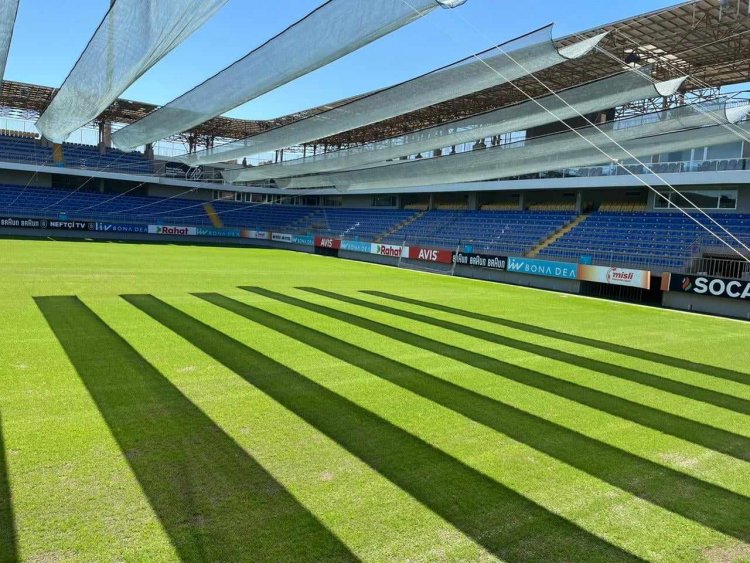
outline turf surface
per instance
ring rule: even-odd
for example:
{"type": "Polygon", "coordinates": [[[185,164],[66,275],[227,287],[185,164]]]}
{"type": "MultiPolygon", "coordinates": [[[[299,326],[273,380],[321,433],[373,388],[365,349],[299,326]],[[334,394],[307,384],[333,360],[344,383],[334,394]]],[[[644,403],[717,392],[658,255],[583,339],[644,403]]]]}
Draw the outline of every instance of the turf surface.
{"type": "Polygon", "coordinates": [[[750,561],[750,324],[280,251],[193,247],[2,240],[0,248],[0,488],[0,561],[115,560],[381,561],[568,560],[750,561]]]}

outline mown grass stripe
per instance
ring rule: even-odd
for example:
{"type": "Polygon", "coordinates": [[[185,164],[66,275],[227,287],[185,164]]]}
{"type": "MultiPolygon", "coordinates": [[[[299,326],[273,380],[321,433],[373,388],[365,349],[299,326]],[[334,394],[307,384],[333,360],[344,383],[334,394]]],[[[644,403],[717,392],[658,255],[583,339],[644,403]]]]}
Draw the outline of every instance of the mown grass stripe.
{"type": "Polygon", "coordinates": [[[750,460],[750,438],[656,409],[613,395],[473,352],[381,323],[322,305],[305,301],[257,287],[241,287],[246,290],[261,295],[277,299],[293,305],[298,304],[302,307],[414,346],[517,382],[576,402],[618,417],[736,458],[745,461],[750,460]]]}
{"type": "Polygon", "coordinates": [[[0,563],[15,563],[18,559],[18,553],[16,533],[11,490],[8,474],[6,450],[4,441],[2,425],[2,417],[0,417],[0,563]]]}
{"type": "Polygon", "coordinates": [[[735,493],[642,458],[621,449],[608,445],[504,403],[472,391],[412,367],[323,333],[249,304],[214,293],[197,293],[197,297],[344,361],[497,431],[647,501],[713,529],[744,541],[750,540],[750,499],[735,493]]]}
{"type": "Polygon", "coordinates": [[[342,543],[232,439],[121,337],[76,297],[36,297],[37,304],[89,392],[182,560],[195,561],[352,561],[357,559],[342,543]]]}
{"type": "Polygon", "coordinates": [[[359,299],[315,288],[299,288],[327,297],[362,307],[419,322],[503,346],[516,349],[535,355],[642,385],[675,395],[706,403],[744,415],[750,414],[750,401],[742,398],[682,382],[640,371],[633,368],[621,366],[517,339],[425,315],[359,299]]]}
{"type": "Polygon", "coordinates": [[[491,552],[505,560],[527,560],[624,561],[638,558],[540,506],[380,417],[240,342],[150,295],[125,295],[124,299],[208,354],[330,438],[491,552]]]}
{"type": "Polygon", "coordinates": [[[422,307],[486,322],[525,332],[594,348],[676,368],[746,385],[750,385],[750,374],[715,366],[708,365],[651,351],[644,350],[559,331],[522,322],[488,315],[469,310],[461,309],[442,304],[416,299],[375,290],[363,290],[361,293],[381,298],[422,307]]]}

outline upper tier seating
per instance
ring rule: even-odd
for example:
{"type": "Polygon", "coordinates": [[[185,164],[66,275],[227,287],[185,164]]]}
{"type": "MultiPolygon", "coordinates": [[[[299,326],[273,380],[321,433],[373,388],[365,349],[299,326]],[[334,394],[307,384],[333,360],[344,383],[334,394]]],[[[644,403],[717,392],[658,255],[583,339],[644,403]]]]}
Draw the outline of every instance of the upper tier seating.
{"type": "MultiPolygon", "coordinates": [[[[128,153],[109,148],[105,154],[100,154],[98,147],[71,143],[63,143],[63,161],[66,166],[80,168],[144,174],[153,172],[153,163],[141,153],[136,152],[128,153]]],[[[8,136],[0,135],[0,160],[5,160],[53,166],[54,161],[52,148],[43,147],[39,141],[25,136],[8,136]]]]}

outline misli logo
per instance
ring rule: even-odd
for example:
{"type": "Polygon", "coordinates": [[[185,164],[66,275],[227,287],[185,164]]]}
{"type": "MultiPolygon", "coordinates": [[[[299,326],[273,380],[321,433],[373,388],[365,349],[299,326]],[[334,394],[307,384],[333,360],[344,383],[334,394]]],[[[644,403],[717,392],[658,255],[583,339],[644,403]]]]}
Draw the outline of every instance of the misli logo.
{"type": "Polygon", "coordinates": [[[612,267],[607,271],[606,278],[608,283],[611,283],[615,281],[620,282],[632,282],[634,279],[634,273],[631,271],[627,272],[618,270],[616,267],[612,267]]]}

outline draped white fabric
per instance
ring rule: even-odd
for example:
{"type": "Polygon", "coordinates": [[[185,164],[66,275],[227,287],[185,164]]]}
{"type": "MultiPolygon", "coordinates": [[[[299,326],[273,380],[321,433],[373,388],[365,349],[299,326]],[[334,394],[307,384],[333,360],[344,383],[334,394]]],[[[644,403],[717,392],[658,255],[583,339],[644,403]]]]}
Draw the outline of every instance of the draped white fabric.
{"type": "Polygon", "coordinates": [[[467,0],[411,0],[407,3],[402,0],[329,0],[295,24],[198,86],[137,122],[117,131],[112,138],[114,143],[119,149],[129,150],[189,129],[330,63],[425,15],[440,6],[450,8],[462,4],[467,0]]]}
{"type": "Polygon", "coordinates": [[[707,104],[703,107],[684,106],[666,111],[607,124],[599,128],[587,127],[574,132],[565,132],[502,146],[441,157],[404,162],[383,166],[351,171],[328,173],[305,177],[294,177],[277,181],[281,188],[312,188],[333,186],[340,190],[357,189],[389,189],[498,179],[531,173],[600,164],[609,158],[625,160],[631,157],[618,144],[634,152],[637,157],[736,140],[737,132],[727,125],[738,121],[746,115],[750,106],[745,105],[728,110],[723,102],[707,104]]]}
{"type": "Polygon", "coordinates": [[[445,148],[516,131],[521,131],[547,124],[617,107],[638,100],[673,95],[685,79],[681,79],[655,84],[650,76],[650,69],[645,67],[639,70],[633,70],[591,83],[569,89],[558,94],[559,98],[552,95],[400,136],[347,149],[262,166],[223,171],[224,179],[231,182],[243,182],[302,175],[336,170],[353,169],[397,158],[445,148]]]}
{"type": "Polygon", "coordinates": [[[15,23],[18,8],[19,0],[2,0],[0,3],[0,80],[4,77],[4,73],[6,65],[15,23]]]}
{"type": "Polygon", "coordinates": [[[371,94],[317,115],[240,140],[182,157],[183,162],[195,165],[212,163],[254,155],[309,142],[387,119],[514,80],[589,53],[605,35],[600,35],[558,50],[553,43],[551,35],[552,25],[528,35],[409,81],[371,94]]]}
{"type": "Polygon", "coordinates": [[[96,118],[123,92],[144,73],[201,26],[223,6],[227,0],[117,0],[111,7],[82,54],[47,109],[37,122],[37,128],[47,139],[61,143],[75,130],[96,118]]]}

